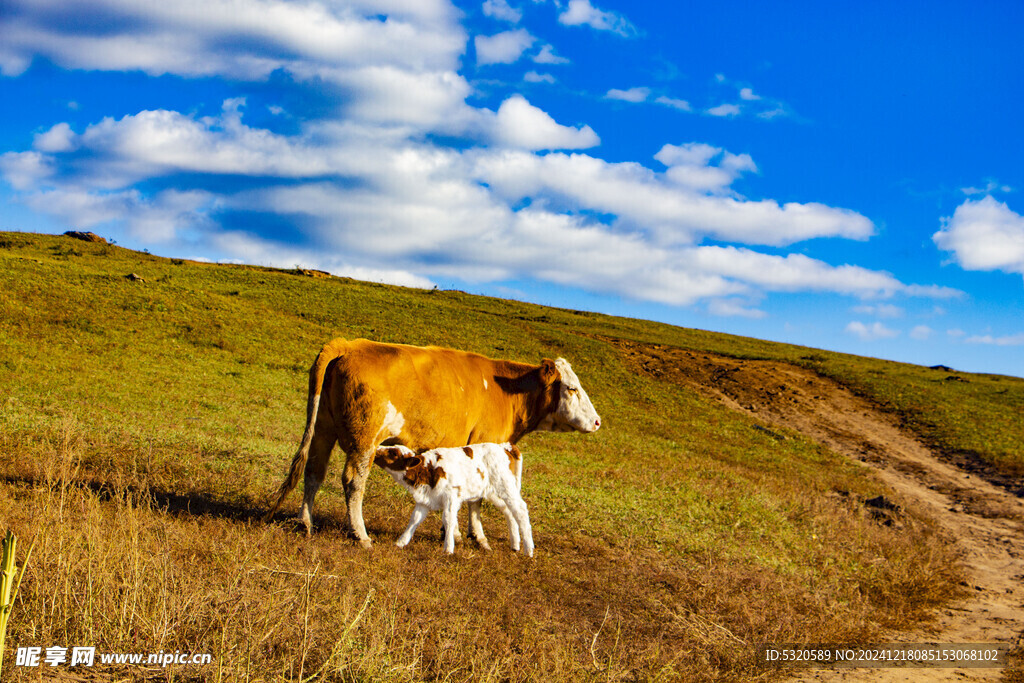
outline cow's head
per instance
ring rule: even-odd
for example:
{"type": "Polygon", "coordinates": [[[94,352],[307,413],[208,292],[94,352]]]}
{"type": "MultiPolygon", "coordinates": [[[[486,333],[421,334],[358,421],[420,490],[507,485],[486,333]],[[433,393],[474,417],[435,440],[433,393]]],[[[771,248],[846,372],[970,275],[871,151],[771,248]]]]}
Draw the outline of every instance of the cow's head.
{"type": "Polygon", "coordinates": [[[537,429],[556,432],[577,431],[588,433],[596,431],[601,423],[599,416],[569,363],[561,357],[556,360],[543,359],[540,369],[540,379],[545,388],[545,393],[548,398],[548,411],[538,424],[537,429]]]}

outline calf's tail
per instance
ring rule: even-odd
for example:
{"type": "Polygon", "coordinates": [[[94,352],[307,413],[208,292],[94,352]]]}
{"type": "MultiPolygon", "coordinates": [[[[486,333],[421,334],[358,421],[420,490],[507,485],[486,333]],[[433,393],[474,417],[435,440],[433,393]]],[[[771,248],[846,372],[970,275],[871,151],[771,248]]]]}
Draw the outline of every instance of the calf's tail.
{"type": "Polygon", "coordinates": [[[276,502],[264,517],[264,521],[269,521],[291,491],[295,489],[303,475],[313,437],[320,401],[322,387],[327,368],[332,361],[344,354],[345,339],[336,339],[324,345],[309,371],[309,383],[307,405],[307,420],[303,436],[299,447],[292,460],[288,474],[278,489],[276,502]]]}

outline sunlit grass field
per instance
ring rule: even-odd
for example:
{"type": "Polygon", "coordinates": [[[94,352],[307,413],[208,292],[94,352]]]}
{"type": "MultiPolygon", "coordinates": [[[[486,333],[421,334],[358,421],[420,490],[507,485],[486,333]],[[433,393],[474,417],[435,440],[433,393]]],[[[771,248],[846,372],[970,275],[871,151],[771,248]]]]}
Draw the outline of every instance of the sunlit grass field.
{"type": "MultiPolygon", "coordinates": [[[[912,507],[901,525],[880,526],[855,501],[887,492],[866,470],[797,435],[778,441],[746,418],[679,386],[634,373],[605,336],[802,364],[835,378],[893,412],[929,442],[951,452],[968,452],[1003,472],[1022,472],[1024,381],[1016,378],[951,373],[646,322],[445,291],[416,290],[272,269],[174,260],[62,237],[0,232],[0,527],[36,544],[6,638],[11,647],[93,645],[104,652],[210,652],[214,663],[203,668],[112,668],[115,676],[264,681],[320,677],[336,680],[745,680],[776,675],[755,663],[756,646],[765,642],[856,642],[914,624],[957,591],[960,571],[946,541],[912,507]],[[409,549],[392,547],[412,508],[404,492],[377,470],[371,476],[363,509],[375,549],[363,552],[346,538],[338,452],[316,503],[317,532],[308,540],[290,522],[262,523],[260,517],[285,472],[304,426],[307,370],[323,342],[337,336],[453,347],[530,363],[561,355],[570,361],[601,415],[603,426],[596,434],[532,434],[523,439],[524,487],[538,549],[534,561],[510,553],[502,517],[486,506],[484,522],[495,550],[488,554],[464,544],[451,559],[440,552],[436,515],[426,522],[409,549]]],[[[13,666],[9,651],[3,677],[36,675],[13,666]]],[[[294,515],[300,496],[295,492],[285,508],[294,515]]]]}

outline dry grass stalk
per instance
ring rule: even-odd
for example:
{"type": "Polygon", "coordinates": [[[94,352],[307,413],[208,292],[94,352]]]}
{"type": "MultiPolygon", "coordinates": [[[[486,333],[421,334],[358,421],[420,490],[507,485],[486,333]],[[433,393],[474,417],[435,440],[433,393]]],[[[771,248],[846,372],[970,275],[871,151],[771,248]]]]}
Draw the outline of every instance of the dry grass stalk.
{"type": "Polygon", "coordinates": [[[15,583],[15,575],[17,571],[16,558],[17,538],[12,531],[8,530],[2,543],[2,561],[0,561],[0,675],[2,672],[7,624],[19,593],[22,580],[34,546],[34,541],[30,546],[15,583]]]}

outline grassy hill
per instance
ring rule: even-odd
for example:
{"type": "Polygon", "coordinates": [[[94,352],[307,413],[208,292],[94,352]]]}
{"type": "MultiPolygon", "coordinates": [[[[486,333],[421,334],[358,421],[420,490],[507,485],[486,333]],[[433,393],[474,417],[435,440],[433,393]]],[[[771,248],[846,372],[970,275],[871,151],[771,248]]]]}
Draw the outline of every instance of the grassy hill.
{"type": "MultiPolygon", "coordinates": [[[[740,415],[683,388],[633,371],[607,337],[802,364],[843,383],[900,416],[904,423],[951,457],[969,459],[996,476],[1014,478],[1024,471],[1023,379],[935,370],[621,318],[444,291],[416,290],[265,268],[174,260],[64,237],[0,232],[0,525],[37,542],[7,636],[11,646],[95,644],[98,652],[211,652],[214,664],[184,673],[210,679],[274,680],[323,674],[338,680],[590,680],[706,678],[743,679],[764,674],[753,661],[758,642],[855,642],[914,623],[958,590],[956,561],[932,525],[913,510],[897,525],[879,525],[855,500],[889,492],[864,470],[794,433],[780,440],[740,415]],[[363,552],[346,540],[340,473],[329,473],[316,508],[317,533],[308,541],[289,523],[262,524],[258,518],[283,475],[303,429],[307,369],[323,342],[335,336],[449,346],[527,362],[560,355],[569,359],[602,416],[603,428],[594,435],[534,434],[524,439],[524,487],[539,552],[532,562],[509,553],[501,517],[487,507],[484,522],[496,551],[486,555],[467,545],[448,559],[437,548],[438,518],[430,518],[407,550],[391,546],[407,521],[409,499],[378,470],[372,474],[363,511],[376,548],[363,552]]],[[[130,675],[163,675],[138,666],[130,675]]]]}

